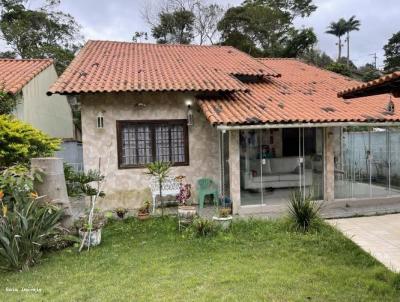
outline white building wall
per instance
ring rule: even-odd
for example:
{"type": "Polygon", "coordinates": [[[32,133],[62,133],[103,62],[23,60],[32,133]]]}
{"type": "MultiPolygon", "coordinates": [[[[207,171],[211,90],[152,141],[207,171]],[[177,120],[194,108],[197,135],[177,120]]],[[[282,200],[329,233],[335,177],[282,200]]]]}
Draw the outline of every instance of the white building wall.
{"type": "Polygon", "coordinates": [[[51,84],[55,82],[57,78],[57,75],[53,64],[48,67],[29,82],[22,90],[22,94],[20,102],[17,106],[16,113],[16,117],[26,122],[43,131],[53,137],[62,138],[74,138],[73,130],[72,113],[66,96],[57,95],[47,96],[46,93],[51,84]]]}

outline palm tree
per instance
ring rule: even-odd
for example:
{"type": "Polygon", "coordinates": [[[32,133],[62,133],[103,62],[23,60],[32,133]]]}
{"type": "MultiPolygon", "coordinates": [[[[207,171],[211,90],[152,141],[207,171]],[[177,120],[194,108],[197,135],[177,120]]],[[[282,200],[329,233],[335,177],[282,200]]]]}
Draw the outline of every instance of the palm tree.
{"type": "Polygon", "coordinates": [[[338,61],[339,61],[341,57],[342,47],[343,46],[342,44],[341,37],[346,33],[347,27],[347,22],[345,19],[341,18],[338,22],[331,22],[331,23],[328,27],[328,31],[327,29],[326,33],[331,34],[337,37],[338,37],[338,41],[337,46],[338,44],[338,61]]]}
{"type": "Polygon", "coordinates": [[[353,31],[358,31],[360,28],[361,23],[360,20],[357,20],[355,15],[353,15],[350,19],[346,21],[346,33],[347,51],[347,65],[349,68],[350,56],[350,32],[353,31]]]}

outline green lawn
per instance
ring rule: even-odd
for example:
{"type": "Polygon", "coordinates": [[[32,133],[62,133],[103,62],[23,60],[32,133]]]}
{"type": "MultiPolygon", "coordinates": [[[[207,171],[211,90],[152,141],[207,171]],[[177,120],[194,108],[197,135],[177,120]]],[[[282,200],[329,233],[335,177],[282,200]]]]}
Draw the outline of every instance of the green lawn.
{"type": "Polygon", "coordinates": [[[209,238],[196,238],[187,233],[179,234],[176,229],[176,220],[169,218],[164,220],[158,219],[141,222],[134,219],[128,219],[122,222],[111,222],[104,231],[102,245],[88,252],[77,254],[75,247],[51,254],[43,259],[42,263],[23,273],[1,273],[0,278],[0,301],[209,301],[400,301],[399,278],[329,226],[324,226],[320,232],[306,235],[287,231],[283,223],[279,221],[237,221],[231,231],[209,238]],[[24,288],[41,288],[41,293],[7,292],[6,287],[19,289],[24,288]]]}

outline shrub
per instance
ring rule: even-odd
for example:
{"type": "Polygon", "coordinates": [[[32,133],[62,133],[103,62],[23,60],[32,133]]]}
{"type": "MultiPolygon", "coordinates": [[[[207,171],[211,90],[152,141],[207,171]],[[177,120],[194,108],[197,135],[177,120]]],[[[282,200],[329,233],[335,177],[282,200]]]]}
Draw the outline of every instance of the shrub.
{"type": "Polygon", "coordinates": [[[211,235],[215,233],[217,229],[213,221],[203,218],[199,217],[193,221],[192,227],[194,232],[197,236],[204,237],[211,235]]]}
{"type": "Polygon", "coordinates": [[[7,167],[17,163],[29,163],[30,158],[52,156],[59,148],[60,140],[50,137],[44,133],[30,125],[6,115],[0,115],[0,167],[7,167]]]}
{"type": "Polygon", "coordinates": [[[0,218],[0,268],[7,270],[26,270],[37,262],[41,256],[41,247],[47,241],[49,236],[54,230],[61,218],[62,212],[59,208],[51,204],[43,202],[36,198],[26,196],[22,198],[20,196],[16,198],[13,211],[6,212],[6,215],[0,218]]]}
{"type": "Polygon", "coordinates": [[[320,207],[312,198],[311,194],[309,193],[303,196],[301,192],[297,190],[291,193],[289,204],[289,217],[295,228],[295,229],[307,232],[310,228],[315,222],[319,221],[319,217],[320,207]]]}
{"type": "MultiPolygon", "coordinates": [[[[64,174],[66,182],[67,192],[68,196],[72,197],[85,196],[93,196],[97,195],[98,191],[97,189],[91,186],[91,182],[97,182],[102,181],[105,177],[98,172],[100,171],[90,170],[87,172],[76,172],[69,164],[64,164],[64,174]]],[[[99,196],[104,198],[105,194],[102,190],[99,195],[99,196]]]]}
{"type": "Polygon", "coordinates": [[[9,114],[11,114],[16,107],[17,103],[17,100],[15,96],[7,93],[1,89],[0,90],[0,115],[9,114]]]}
{"type": "Polygon", "coordinates": [[[42,181],[42,175],[41,171],[30,171],[26,166],[22,165],[16,165],[8,168],[0,172],[0,190],[2,193],[2,201],[3,205],[7,206],[9,210],[12,210],[13,205],[15,201],[15,198],[23,198],[31,193],[34,194],[34,181],[42,181]]]}

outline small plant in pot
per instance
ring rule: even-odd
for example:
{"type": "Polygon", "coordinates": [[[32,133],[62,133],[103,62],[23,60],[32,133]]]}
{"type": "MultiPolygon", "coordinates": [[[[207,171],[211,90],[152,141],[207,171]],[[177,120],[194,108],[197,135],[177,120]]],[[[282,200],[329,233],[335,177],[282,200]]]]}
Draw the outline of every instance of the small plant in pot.
{"type": "Polygon", "coordinates": [[[231,224],[232,220],[231,209],[229,208],[224,207],[218,209],[218,215],[213,217],[213,221],[220,225],[223,230],[225,230],[229,228],[231,224]]]}
{"type": "Polygon", "coordinates": [[[188,184],[181,183],[180,187],[180,191],[176,198],[179,203],[178,209],[178,213],[180,216],[189,218],[190,217],[194,217],[196,214],[196,207],[188,203],[191,197],[191,186],[192,185],[188,184]]]}
{"type": "Polygon", "coordinates": [[[117,209],[116,207],[115,212],[120,219],[123,219],[128,211],[128,209],[120,207],[118,208],[117,209]]]}
{"type": "Polygon", "coordinates": [[[106,218],[104,214],[98,210],[94,210],[92,218],[92,222],[89,224],[89,215],[85,215],[81,217],[75,222],[75,226],[78,230],[79,235],[83,242],[83,246],[87,247],[100,245],[101,241],[101,234],[103,226],[106,224],[106,218]]]}
{"type": "Polygon", "coordinates": [[[138,209],[138,219],[143,220],[148,220],[146,219],[150,218],[150,205],[151,205],[149,201],[145,201],[144,205],[138,209]]]}

